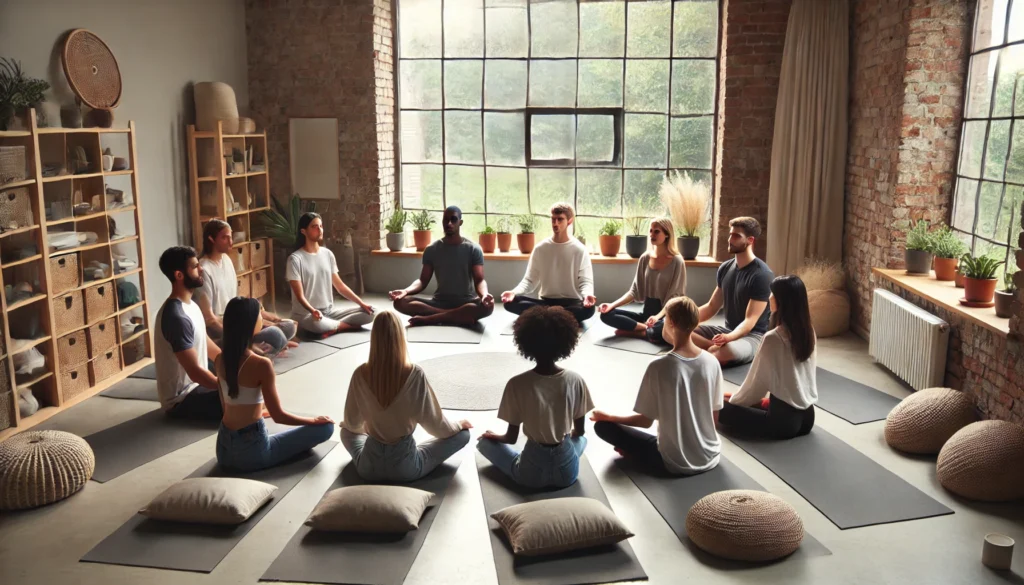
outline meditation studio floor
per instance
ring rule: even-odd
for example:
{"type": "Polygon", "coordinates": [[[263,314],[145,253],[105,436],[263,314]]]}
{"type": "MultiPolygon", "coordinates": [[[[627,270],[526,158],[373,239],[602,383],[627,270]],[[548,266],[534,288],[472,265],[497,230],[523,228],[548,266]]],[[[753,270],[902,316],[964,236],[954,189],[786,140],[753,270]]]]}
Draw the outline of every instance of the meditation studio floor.
{"type": "MultiPolygon", "coordinates": [[[[1024,507],[1017,505],[983,505],[957,500],[939,486],[934,473],[934,458],[916,458],[898,454],[883,442],[883,421],[854,425],[818,408],[816,425],[859,451],[955,512],[951,515],[842,530],[764,466],[726,438],[723,454],[768,490],[794,506],[807,531],[832,552],[828,556],[786,559],[771,566],[726,570],[703,564],[678,538],[630,479],[611,464],[617,455],[588,428],[587,455],[616,514],[636,535],[628,541],[652,583],[726,583],[975,584],[1024,582],[1024,551],[1017,550],[1011,575],[988,570],[979,562],[984,534],[999,531],[1024,544],[1024,507]]],[[[78,562],[83,556],[168,486],[188,475],[214,455],[215,436],[210,436],[105,483],[89,482],[80,493],[54,505],[21,513],[0,515],[0,583],[24,585],[67,583],[94,585],[197,583],[256,583],[292,537],[350,457],[342,446],[335,448],[208,574],[78,562]]],[[[496,585],[497,581],[473,453],[467,447],[461,465],[405,584],[496,585]]],[[[285,407],[292,412],[329,415],[340,421],[350,373],[366,359],[369,346],[361,343],[277,377],[285,407]]],[[[597,408],[629,414],[646,364],[655,357],[596,346],[584,337],[574,356],[562,364],[585,376],[597,408]]],[[[866,342],[852,335],[819,342],[818,365],[901,398],[910,392],[868,357],[866,342]]],[[[84,436],[159,408],[156,402],[107,398],[96,396],[37,427],[64,430],[84,436]]],[[[512,337],[498,335],[512,317],[496,306],[481,344],[410,343],[410,356],[415,362],[453,353],[514,351],[512,337]]],[[[505,430],[492,411],[448,412],[451,419],[468,418],[474,425],[473,440],[486,429],[505,430]]],[[[378,306],[387,306],[382,296],[367,295],[378,306]]],[[[479,376],[487,377],[486,363],[479,363],[479,376]]],[[[881,502],[887,493],[873,494],[881,502]]]]}

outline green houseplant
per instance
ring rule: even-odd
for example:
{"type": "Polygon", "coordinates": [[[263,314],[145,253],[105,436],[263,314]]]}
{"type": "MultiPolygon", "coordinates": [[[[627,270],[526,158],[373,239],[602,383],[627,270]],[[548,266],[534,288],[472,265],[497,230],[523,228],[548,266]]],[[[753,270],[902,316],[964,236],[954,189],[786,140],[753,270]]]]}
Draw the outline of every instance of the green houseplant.
{"type": "Polygon", "coordinates": [[[312,201],[302,201],[298,194],[294,194],[286,204],[282,204],[277,197],[271,197],[273,204],[273,209],[263,211],[259,216],[258,224],[260,229],[256,235],[260,237],[268,237],[273,239],[280,249],[290,251],[294,249],[298,232],[298,222],[301,215],[307,212],[315,212],[316,204],[312,201]]]}
{"type": "Polygon", "coordinates": [[[520,231],[517,235],[517,244],[521,253],[526,254],[531,254],[535,244],[535,233],[537,225],[537,220],[536,216],[529,214],[517,215],[514,221],[518,224],[520,231]]]}
{"type": "Polygon", "coordinates": [[[935,237],[929,230],[930,226],[928,221],[923,219],[918,221],[906,231],[905,257],[906,273],[911,274],[929,274],[932,266],[935,237]]]}
{"type": "Polygon", "coordinates": [[[995,291],[995,311],[997,316],[1003,318],[1008,318],[1012,316],[1012,305],[1016,288],[1014,277],[1016,270],[1008,270],[1004,271],[1004,282],[1001,289],[995,291]]]}
{"type": "Polygon", "coordinates": [[[0,58],[0,130],[7,130],[13,118],[24,113],[27,108],[35,107],[44,101],[44,94],[51,86],[44,80],[27,77],[22,69],[20,62],[12,59],[0,58]]]}
{"type": "Polygon", "coordinates": [[[386,242],[389,250],[395,252],[402,251],[405,247],[405,226],[408,220],[408,213],[397,206],[390,216],[385,226],[387,231],[386,242]]]}
{"type": "Polygon", "coordinates": [[[430,244],[431,238],[431,226],[436,223],[436,219],[425,209],[411,215],[410,220],[414,227],[413,236],[414,234],[414,243],[417,251],[423,251],[430,244]]]}
{"type": "Polygon", "coordinates": [[[512,238],[512,220],[507,216],[500,217],[496,223],[497,245],[499,251],[505,253],[509,252],[511,248],[512,238]]]}
{"type": "Polygon", "coordinates": [[[479,234],[479,244],[481,247],[483,252],[488,253],[493,253],[495,249],[497,235],[495,229],[488,224],[486,224],[479,234]]]}
{"type": "Polygon", "coordinates": [[[629,256],[633,258],[640,258],[647,248],[647,242],[648,236],[642,232],[647,224],[647,218],[639,215],[634,215],[625,218],[625,222],[630,232],[625,236],[626,251],[629,256]]]}
{"type": "Polygon", "coordinates": [[[586,245],[586,235],[585,230],[583,224],[578,221],[574,221],[573,225],[574,237],[581,243],[586,245]]]}
{"type": "Polygon", "coordinates": [[[960,257],[967,252],[967,246],[947,225],[933,233],[932,251],[934,255],[934,270],[936,279],[942,281],[955,281],[957,266],[960,257]]]}
{"type": "Polygon", "coordinates": [[[699,252],[701,232],[708,221],[711,201],[710,189],[705,182],[692,180],[689,174],[676,172],[664,178],[659,191],[660,198],[669,211],[675,227],[678,231],[677,244],[685,260],[694,260],[699,252]]]}
{"type": "Polygon", "coordinates": [[[992,303],[997,281],[995,275],[998,268],[1003,262],[989,256],[981,256],[965,255],[961,269],[964,275],[965,295],[964,301],[988,306],[992,303]]]}
{"type": "Polygon", "coordinates": [[[621,245],[621,224],[618,220],[608,219],[602,225],[599,231],[599,244],[602,255],[612,257],[617,256],[621,245]]]}

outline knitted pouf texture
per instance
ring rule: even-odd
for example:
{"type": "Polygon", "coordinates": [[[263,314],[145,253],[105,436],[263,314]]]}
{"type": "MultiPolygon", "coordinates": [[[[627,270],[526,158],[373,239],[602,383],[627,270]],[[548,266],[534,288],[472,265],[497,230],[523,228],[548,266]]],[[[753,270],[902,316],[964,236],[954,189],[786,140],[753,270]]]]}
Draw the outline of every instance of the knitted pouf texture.
{"type": "Polygon", "coordinates": [[[948,388],[929,388],[918,391],[901,401],[887,416],[885,427],[885,440],[893,448],[904,452],[918,454],[937,454],[943,446],[957,431],[978,420],[973,398],[968,394],[948,388]]]}
{"type": "Polygon", "coordinates": [[[26,431],[13,436],[0,444],[0,510],[16,510],[42,506],[67,498],[79,490],[93,475],[95,464],[94,452],[85,440],[73,434],[61,431],[26,431]]]}
{"type": "Polygon", "coordinates": [[[956,432],[944,445],[939,454],[936,467],[937,476],[942,486],[957,495],[974,500],[1000,502],[1024,498],[1024,426],[1006,421],[987,420],[973,423],[956,432]]]}
{"type": "Polygon", "coordinates": [[[687,515],[686,528],[689,538],[701,549],[723,558],[745,561],[769,561],[784,557],[794,552],[800,545],[804,533],[802,521],[793,507],[780,498],[766,492],[747,490],[727,490],[713,493],[701,499],[692,506],[687,515]]]}
{"type": "Polygon", "coordinates": [[[836,336],[846,332],[850,329],[850,315],[851,309],[849,296],[845,290],[816,290],[808,292],[808,300],[812,326],[818,339],[836,336]]]}

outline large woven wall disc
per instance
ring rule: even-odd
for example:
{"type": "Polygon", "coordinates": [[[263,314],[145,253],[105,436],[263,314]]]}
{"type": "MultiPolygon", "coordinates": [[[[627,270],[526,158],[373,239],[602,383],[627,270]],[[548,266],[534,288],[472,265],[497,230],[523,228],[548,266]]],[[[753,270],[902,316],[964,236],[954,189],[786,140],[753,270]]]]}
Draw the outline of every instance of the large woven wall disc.
{"type": "Polygon", "coordinates": [[[117,62],[109,48],[99,37],[84,29],[77,29],[70,32],[65,41],[62,53],[62,65],[70,86],[83,103],[94,109],[111,109],[118,105],[122,90],[122,81],[117,62]]]}

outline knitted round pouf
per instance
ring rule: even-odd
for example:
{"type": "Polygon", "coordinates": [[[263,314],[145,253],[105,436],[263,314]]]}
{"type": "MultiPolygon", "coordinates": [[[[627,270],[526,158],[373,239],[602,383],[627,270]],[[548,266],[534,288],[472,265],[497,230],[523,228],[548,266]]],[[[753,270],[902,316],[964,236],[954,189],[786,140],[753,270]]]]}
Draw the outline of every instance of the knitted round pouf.
{"type": "Polygon", "coordinates": [[[13,510],[31,508],[49,504],[66,498],[78,491],[92,476],[95,466],[94,453],[85,440],[73,434],[60,431],[26,431],[13,436],[0,444],[0,510],[13,510]]]}
{"type": "Polygon", "coordinates": [[[686,528],[689,538],[700,548],[712,554],[729,559],[745,561],[768,561],[778,559],[793,553],[799,546],[804,534],[802,521],[794,509],[782,499],[766,492],[747,490],[727,490],[710,494],[701,499],[692,506],[687,515],[686,528]]]}
{"type": "Polygon", "coordinates": [[[937,454],[949,438],[962,428],[978,420],[973,399],[965,393],[947,388],[929,388],[918,391],[901,401],[887,416],[885,427],[885,440],[892,447],[903,452],[919,454],[937,454]]]}
{"type": "Polygon", "coordinates": [[[972,500],[1001,502],[1024,498],[1024,426],[1004,421],[988,420],[973,423],[956,432],[941,449],[936,466],[937,476],[942,486],[953,493],[972,500]]]}

